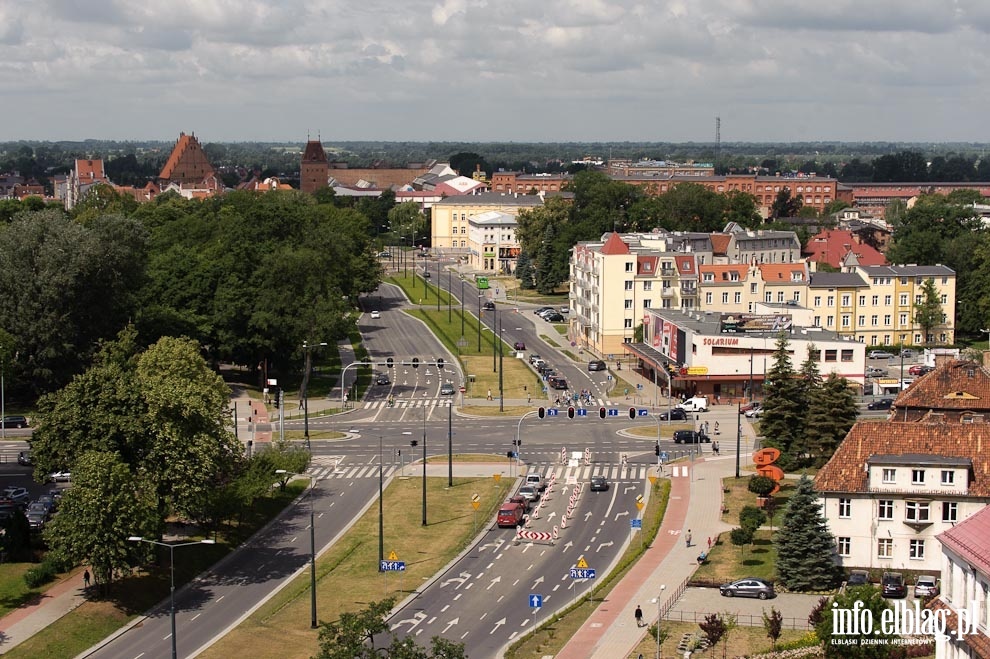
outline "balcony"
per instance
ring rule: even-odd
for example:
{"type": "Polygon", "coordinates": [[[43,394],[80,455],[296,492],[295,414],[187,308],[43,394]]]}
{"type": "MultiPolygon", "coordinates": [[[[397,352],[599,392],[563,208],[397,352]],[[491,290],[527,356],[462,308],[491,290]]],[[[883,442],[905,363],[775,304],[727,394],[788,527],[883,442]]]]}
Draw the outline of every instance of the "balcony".
{"type": "Polygon", "coordinates": [[[682,295],[689,296],[697,296],[697,286],[693,284],[689,285],[681,284],[680,290],[682,295]]]}
{"type": "Polygon", "coordinates": [[[672,277],[676,276],[677,272],[675,268],[661,268],[660,273],[662,277],[672,277]]]}
{"type": "Polygon", "coordinates": [[[670,287],[661,288],[660,294],[662,298],[667,299],[673,298],[675,293],[674,289],[670,287]]]}

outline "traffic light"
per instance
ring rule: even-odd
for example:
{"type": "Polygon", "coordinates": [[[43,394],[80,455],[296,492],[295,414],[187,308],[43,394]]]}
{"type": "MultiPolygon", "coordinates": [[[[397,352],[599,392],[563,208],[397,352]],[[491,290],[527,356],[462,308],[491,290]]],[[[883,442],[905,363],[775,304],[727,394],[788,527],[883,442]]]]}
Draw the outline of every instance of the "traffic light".
{"type": "Polygon", "coordinates": [[[538,407],[538,417],[541,419],[545,418],[546,412],[546,411],[544,407],[540,407],[539,409],[538,407]]]}
{"type": "Polygon", "coordinates": [[[414,439],[410,441],[410,443],[411,447],[415,447],[418,446],[418,440],[414,439]]]}
{"type": "Polygon", "coordinates": [[[389,369],[393,368],[394,364],[394,360],[391,356],[386,359],[386,365],[389,369]]]}
{"type": "Polygon", "coordinates": [[[599,411],[599,415],[601,419],[605,419],[607,414],[607,411],[605,407],[600,407],[599,411]]]}
{"type": "Polygon", "coordinates": [[[444,359],[442,358],[437,358],[436,361],[436,365],[438,370],[443,370],[444,366],[444,359]]]}
{"type": "Polygon", "coordinates": [[[412,357],[412,366],[414,369],[418,368],[419,364],[419,359],[418,357],[414,357],[413,359],[412,357]]]}
{"type": "Polygon", "coordinates": [[[511,458],[515,457],[514,452],[510,450],[506,452],[507,458],[511,458]]]}
{"type": "Polygon", "coordinates": [[[629,407],[629,415],[630,419],[635,419],[637,415],[637,412],[635,408],[631,407],[630,409],[629,407]]]}
{"type": "Polygon", "coordinates": [[[660,446],[658,441],[655,445],[655,456],[659,457],[660,455],[660,446]]]}
{"type": "Polygon", "coordinates": [[[573,406],[568,408],[568,418],[573,419],[575,415],[575,409],[573,406]]]}

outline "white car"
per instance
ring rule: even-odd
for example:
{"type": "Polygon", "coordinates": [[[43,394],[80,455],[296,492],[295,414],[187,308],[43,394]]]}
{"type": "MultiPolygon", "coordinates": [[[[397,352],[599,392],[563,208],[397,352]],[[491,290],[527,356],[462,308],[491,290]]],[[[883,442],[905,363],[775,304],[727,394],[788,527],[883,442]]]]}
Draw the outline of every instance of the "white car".
{"type": "Polygon", "coordinates": [[[379,311],[377,310],[373,310],[370,314],[371,319],[380,319],[381,315],[379,311]]]}
{"type": "Polygon", "coordinates": [[[53,482],[71,482],[71,473],[68,471],[56,471],[49,475],[49,480],[53,482]]]}

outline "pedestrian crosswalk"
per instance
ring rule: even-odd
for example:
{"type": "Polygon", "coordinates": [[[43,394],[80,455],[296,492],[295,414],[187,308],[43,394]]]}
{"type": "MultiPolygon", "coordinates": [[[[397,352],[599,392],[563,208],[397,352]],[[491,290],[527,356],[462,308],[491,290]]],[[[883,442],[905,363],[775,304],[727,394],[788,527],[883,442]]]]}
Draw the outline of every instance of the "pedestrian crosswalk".
{"type": "MultiPolygon", "coordinates": [[[[449,407],[452,402],[450,398],[423,398],[421,399],[396,399],[393,405],[393,409],[415,408],[436,407],[449,407]]],[[[378,400],[374,401],[365,401],[363,408],[368,410],[377,409],[388,409],[388,404],[386,400],[378,400]]]]}

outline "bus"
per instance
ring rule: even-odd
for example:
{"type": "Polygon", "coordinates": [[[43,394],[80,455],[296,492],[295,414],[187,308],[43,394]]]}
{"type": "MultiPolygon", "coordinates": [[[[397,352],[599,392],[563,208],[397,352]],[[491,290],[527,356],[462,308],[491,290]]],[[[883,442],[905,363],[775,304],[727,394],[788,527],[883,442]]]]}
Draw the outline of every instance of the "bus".
{"type": "Polygon", "coordinates": [[[480,290],[484,290],[490,288],[488,277],[476,276],[476,287],[480,290]]]}

